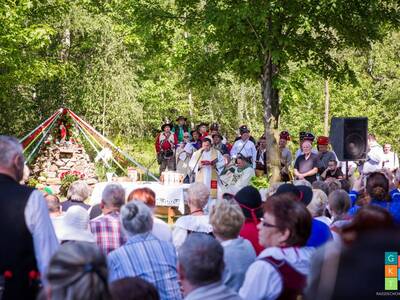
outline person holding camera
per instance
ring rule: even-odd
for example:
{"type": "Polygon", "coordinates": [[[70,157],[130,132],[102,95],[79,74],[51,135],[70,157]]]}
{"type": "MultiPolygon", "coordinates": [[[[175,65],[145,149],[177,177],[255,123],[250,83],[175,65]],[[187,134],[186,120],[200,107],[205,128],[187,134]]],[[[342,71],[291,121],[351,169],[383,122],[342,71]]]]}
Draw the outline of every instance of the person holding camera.
{"type": "Polygon", "coordinates": [[[176,146],[178,142],[177,136],[171,132],[172,125],[170,123],[166,123],[161,126],[162,132],[157,135],[155,143],[155,146],[157,154],[157,160],[160,166],[160,174],[167,169],[170,171],[176,171],[175,150],[176,146]]]}

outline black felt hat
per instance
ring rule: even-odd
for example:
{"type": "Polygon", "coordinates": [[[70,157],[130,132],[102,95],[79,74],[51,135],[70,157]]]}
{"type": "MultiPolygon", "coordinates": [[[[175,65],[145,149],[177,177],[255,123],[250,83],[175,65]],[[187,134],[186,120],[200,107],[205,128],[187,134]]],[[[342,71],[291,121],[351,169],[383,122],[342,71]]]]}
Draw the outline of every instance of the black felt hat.
{"type": "Polygon", "coordinates": [[[313,196],[313,192],[311,188],[307,186],[303,185],[298,185],[296,186],[292,184],[285,183],[278,187],[277,191],[276,191],[275,195],[277,195],[285,193],[291,193],[297,196],[300,201],[307,206],[311,201],[313,196]]]}
{"type": "Polygon", "coordinates": [[[170,123],[165,123],[161,126],[161,130],[164,131],[165,127],[169,126],[171,130],[172,128],[172,124],[170,123]]]}
{"type": "Polygon", "coordinates": [[[263,215],[262,209],[261,207],[262,203],[262,199],[260,194],[258,190],[252,186],[246,186],[240,190],[236,193],[235,198],[238,203],[241,207],[244,214],[246,218],[251,218],[255,215],[257,218],[261,218],[263,215]]]}
{"type": "Polygon", "coordinates": [[[243,125],[239,127],[239,130],[240,134],[247,133],[251,132],[250,131],[247,126],[248,125],[243,125]]]}
{"type": "Polygon", "coordinates": [[[178,122],[180,120],[188,121],[187,120],[187,118],[183,116],[179,116],[176,120],[178,122]]]}

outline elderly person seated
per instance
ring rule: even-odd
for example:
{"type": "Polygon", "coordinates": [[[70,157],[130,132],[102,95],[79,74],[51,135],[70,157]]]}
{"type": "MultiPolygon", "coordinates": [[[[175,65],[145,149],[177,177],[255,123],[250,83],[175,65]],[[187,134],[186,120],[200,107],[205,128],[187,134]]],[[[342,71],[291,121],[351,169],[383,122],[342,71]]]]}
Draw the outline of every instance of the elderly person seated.
{"type": "Polygon", "coordinates": [[[223,283],[237,292],[242,284],[247,270],[256,257],[255,251],[251,244],[248,240],[239,237],[239,233],[244,222],[245,218],[241,209],[236,202],[229,202],[225,199],[221,199],[212,207],[210,215],[210,222],[213,228],[213,232],[216,238],[221,244],[224,249],[224,257],[225,269],[223,275],[223,283]]]}
{"type": "Polygon", "coordinates": [[[277,196],[272,196],[268,198],[264,205],[264,217],[258,226],[260,242],[266,249],[259,255],[257,259],[248,269],[243,285],[238,293],[244,300],[271,299],[296,299],[302,294],[305,287],[311,259],[314,249],[313,247],[305,247],[307,241],[311,232],[311,223],[312,217],[304,205],[295,199],[293,195],[288,193],[277,196]]]}
{"type": "Polygon", "coordinates": [[[59,235],[61,230],[62,230],[64,214],[61,211],[61,206],[59,198],[55,195],[51,195],[49,194],[45,196],[45,198],[49,210],[49,214],[57,237],[59,240],[59,235]]]}
{"type": "Polygon", "coordinates": [[[108,288],[107,281],[107,266],[105,257],[95,244],[83,242],[72,242],[61,245],[60,247],[51,259],[47,274],[48,285],[42,293],[37,299],[55,299],[106,300],[111,298],[108,288]]]}
{"type": "Polygon", "coordinates": [[[121,207],[121,220],[123,229],[127,236],[127,242],[119,248],[113,251],[108,255],[109,281],[112,282],[122,278],[139,276],[141,278],[155,285],[158,290],[160,295],[160,299],[167,300],[181,299],[180,289],[178,283],[176,251],[172,243],[158,239],[152,234],[153,218],[150,208],[140,201],[134,200],[121,207]]]}
{"type": "Polygon", "coordinates": [[[194,183],[189,187],[187,195],[190,213],[189,215],[180,217],[176,222],[172,234],[173,242],[176,248],[179,248],[183,243],[188,235],[193,232],[198,232],[210,234],[212,233],[212,227],[209,223],[209,216],[205,214],[203,210],[207,203],[210,195],[210,192],[206,185],[202,183],[194,183]]]}
{"type": "Polygon", "coordinates": [[[78,180],[78,181],[73,182],[70,186],[67,193],[67,201],[66,201],[61,204],[62,208],[62,211],[67,211],[69,207],[76,205],[78,205],[86,209],[87,211],[90,207],[90,205],[85,204],[84,201],[88,198],[90,194],[90,190],[88,185],[83,181],[82,180],[78,180]]]}
{"type": "Polygon", "coordinates": [[[151,210],[153,214],[153,226],[152,233],[158,238],[162,240],[168,241],[172,242],[172,234],[170,228],[167,223],[160,219],[154,216],[154,212],[156,204],[156,195],[154,191],[149,188],[145,187],[143,188],[139,188],[132,191],[129,195],[127,201],[129,202],[134,199],[144,202],[151,210]]]}
{"type": "Polygon", "coordinates": [[[222,276],[224,267],[223,252],[223,248],[214,238],[209,235],[200,233],[193,233],[188,237],[179,250],[178,259],[178,268],[180,280],[185,300],[240,300],[241,298],[232,290],[222,283],[222,276]]]}
{"type": "Polygon", "coordinates": [[[326,194],[321,190],[317,189],[313,189],[313,194],[311,202],[307,205],[307,208],[311,214],[313,218],[320,221],[324,223],[328,226],[331,224],[331,219],[324,215],[325,212],[328,204],[328,198],[326,194]]]}
{"type": "Polygon", "coordinates": [[[160,298],[157,290],[154,285],[144,280],[139,277],[129,277],[121,279],[115,281],[110,284],[110,292],[113,300],[159,300],[160,298]]]}
{"type": "Polygon", "coordinates": [[[63,218],[57,235],[58,238],[62,244],[67,242],[74,241],[80,241],[93,243],[97,242],[95,237],[90,230],[89,225],[89,214],[85,209],[78,205],[74,205],[68,209],[63,218]]]}
{"type": "Polygon", "coordinates": [[[100,206],[102,210],[102,215],[90,221],[90,228],[96,239],[97,244],[105,254],[107,254],[124,244],[126,240],[121,228],[120,215],[120,208],[125,202],[125,189],[119,184],[108,184],[102,192],[102,198],[100,206]]]}
{"type": "Polygon", "coordinates": [[[341,228],[346,225],[350,222],[350,218],[347,214],[351,204],[349,196],[346,191],[339,189],[341,190],[336,190],[331,193],[328,198],[328,208],[332,218],[332,222],[330,225],[331,232],[334,240],[337,241],[340,239],[339,234],[341,232],[341,228]]]}

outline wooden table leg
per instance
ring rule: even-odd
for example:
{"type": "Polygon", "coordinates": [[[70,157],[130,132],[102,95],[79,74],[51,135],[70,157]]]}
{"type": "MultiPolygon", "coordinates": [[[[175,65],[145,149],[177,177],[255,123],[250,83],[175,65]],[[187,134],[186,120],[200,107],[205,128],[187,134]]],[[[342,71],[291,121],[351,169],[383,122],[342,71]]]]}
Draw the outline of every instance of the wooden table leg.
{"type": "Polygon", "coordinates": [[[168,207],[168,224],[171,225],[174,223],[175,212],[173,207],[168,207]]]}

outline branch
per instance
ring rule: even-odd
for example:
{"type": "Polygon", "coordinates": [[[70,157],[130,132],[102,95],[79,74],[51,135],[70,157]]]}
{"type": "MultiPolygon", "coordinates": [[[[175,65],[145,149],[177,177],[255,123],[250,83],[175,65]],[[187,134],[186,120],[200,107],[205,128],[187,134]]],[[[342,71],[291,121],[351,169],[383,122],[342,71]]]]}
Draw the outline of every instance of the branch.
{"type": "Polygon", "coordinates": [[[265,53],[265,49],[261,38],[248,18],[246,18],[246,20],[252,29],[252,30],[254,33],[257,39],[258,40],[263,51],[263,53],[265,53]]]}

